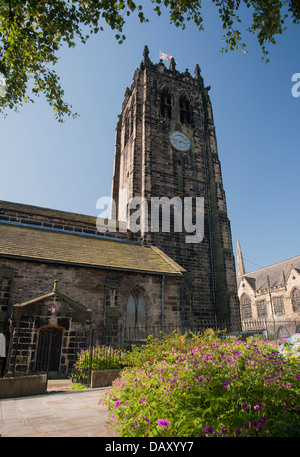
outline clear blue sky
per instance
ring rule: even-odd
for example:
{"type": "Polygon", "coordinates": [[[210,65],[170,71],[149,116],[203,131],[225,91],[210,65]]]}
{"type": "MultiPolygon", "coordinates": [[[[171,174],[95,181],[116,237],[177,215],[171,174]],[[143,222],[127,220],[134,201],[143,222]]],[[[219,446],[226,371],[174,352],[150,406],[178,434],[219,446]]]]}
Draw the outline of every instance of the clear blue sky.
{"type": "Polygon", "coordinates": [[[300,254],[299,241],[300,213],[299,209],[300,129],[300,99],[292,96],[292,75],[300,72],[299,46],[300,40],[300,26],[292,25],[270,50],[270,63],[266,64],[261,60],[261,50],[253,37],[245,33],[250,53],[243,55],[240,51],[220,54],[222,31],[216,7],[205,1],[205,32],[200,32],[190,23],[184,32],[170,24],[166,13],[159,17],[150,13],[150,23],[140,25],[136,16],[129,18],[125,31],[128,39],[120,46],[109,29],[96,35],[84,45],[79,44],[75,49],[62,48],[57,68],[65,93],[65,98],[81,116],[75,120],[68,118],[62,126],[58,124],[42,95],[35,103],[23,106],[19,113],[9,112],[6,118],[0,118],[1,152],[0,199],[98,216],[96,202],[98,198],[110,195],[113,163],[116,124],[126,87],[131,85],[134,72],[141,62],[144,45],[148,45],[152,62],[159,62],[159,50],[175,56],[178,70],[194,72],[195,62],[200,65],[205,84],[211,86],[210,96],[212,101],[220,159],[235,254],[238,236],[242,247],[247,272],[300,254]]]}

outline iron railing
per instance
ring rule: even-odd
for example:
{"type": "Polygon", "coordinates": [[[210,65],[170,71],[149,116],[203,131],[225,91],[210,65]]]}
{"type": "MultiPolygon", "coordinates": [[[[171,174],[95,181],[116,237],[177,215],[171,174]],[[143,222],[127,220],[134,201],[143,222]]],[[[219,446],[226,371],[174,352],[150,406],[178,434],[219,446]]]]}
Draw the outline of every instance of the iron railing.
{"type": "Polygon", "coordinates": [[[81,355],[82,364],[86,366],[85,375],[88,383],[92,369],[115,368],[121,360],[122,350],[131,351],[133,346],[144,344],[143,340],[150,336],[160,339],[175,331],[192,335],[198,332],[202,332],[209,328],[231,335],[240,335],[243,339],[250,335],[260,333],[269,339],[277,339],[290,336],[295,333],[300,332],[300,318],[287,320],[270,319],[235,321],[219,321],[215,319],[206,319],[192,325],[188,323],[177,325],[127,328],[120,326],[108,326],[97,328],[92,328],[82,331],[61,331],[61,335],[57,335],[58,329],[38,329],[20,326],[14,329],[11,335],[10,342],[9,358],[6,362],[7,369],[5,374],[9,376],[26,375],[40,373],[47,373],[49,377],[54,376],[76,376],[76,362],[81,355]],[[97,351],[102,353],[101,357],[96,357],[97,351]]]}

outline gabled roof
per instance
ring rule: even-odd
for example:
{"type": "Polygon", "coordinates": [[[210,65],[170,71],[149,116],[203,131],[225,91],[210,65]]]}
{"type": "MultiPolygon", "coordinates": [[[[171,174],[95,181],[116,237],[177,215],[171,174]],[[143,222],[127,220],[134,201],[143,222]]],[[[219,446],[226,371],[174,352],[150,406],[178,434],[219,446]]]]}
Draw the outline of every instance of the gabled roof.
{"type": "Polygon", "coordinates": [[[186,271],[172,259],[156,247],[146,246],[117,239],[116,240],[93,236],[43,229],[45,228],[27,227],[5,223],[0,223],[0,256],[6,257],[58,263],[103,269],[138,272],[165,275],[180,276],[186,271]]]}
{"type": "Polygon", "coordinates": [[[75,308],[88,312],[92,312],[92,310],[87,308],[83,305],[75,301],[74,300],[58,291],[57,286],[57,281],[55,281],[53,290],[49,293],[39,296],[35,298],[22,303],[13,305],[14,308],[22,308],[26,306],[33,305],[41,302],[49,298],[55,298],[55,297],[68,303],[75,308]]]}
{"type": "Polygon", "coordinates": [[[250,284],[255,290],[266,289],[268,288],[268,276],[270,281],[270,287],[272,288],[275,286],[285,286],[284,282],[288,280],[288,277],[293,267],[298,270],[300,267],[300,255],[289,259],[248,273],[238,276],[238,287],[243,277],[244,278],[247,279],[250,284]]]}

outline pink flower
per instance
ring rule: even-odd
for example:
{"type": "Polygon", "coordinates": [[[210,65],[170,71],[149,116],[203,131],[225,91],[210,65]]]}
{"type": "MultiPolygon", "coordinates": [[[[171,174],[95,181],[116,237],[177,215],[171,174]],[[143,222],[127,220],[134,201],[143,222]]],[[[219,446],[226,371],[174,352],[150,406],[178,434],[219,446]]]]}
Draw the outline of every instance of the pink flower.
{"type": "Polygon", "coordinates": [[[263,407],[263,404],[260,402],[258,402],[257,405],[254,406],[254,410],[257,410],[263,407]]]}
{"type": "Polygon", "coordinates": [[[159,422],[157,422],[159,426],[163,426],[168,427],[170,426],[170,423],[168,421],[161,419],[159,420],[157,421],[159,422]]]}
{"type": "Polygon", "coordinates": [[[120,399],[119,401],[118,399],[115,404],[115,407],[119,407],[121,403],[120,399]]]}
{"type": "Polygon", "coordinates": [[[215,343],[214,341],[212,344],[212,347],[216,347],[217,345],[216,341],[215,343]]]}
{"type": "Polygon", "coordinates": [[[211,427],[207,426],[203,428],[202,431],[206,434],[211,434],[211,436],[214,432],[214,431],[211,427]]]}
{"type": "Polygon", "coordinates": [[[147,397],[142,397],[141,401],[142,403],[146,403],[147,401],[147,397]]]}

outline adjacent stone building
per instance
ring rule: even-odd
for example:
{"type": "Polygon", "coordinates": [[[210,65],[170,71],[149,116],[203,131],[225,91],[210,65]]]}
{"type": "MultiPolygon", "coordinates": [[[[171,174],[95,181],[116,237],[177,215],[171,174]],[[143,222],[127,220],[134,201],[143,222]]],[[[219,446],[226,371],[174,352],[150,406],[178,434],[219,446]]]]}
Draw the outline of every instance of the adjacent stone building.
{"type": "Polygon", "coordinates": [[[249,326],[251,322],[260,321],[264,322],[265,327],[272,328],[272,332],[277,338],[284,337],[288,337],[295,333],[300,333],[300,255],[257,270],[246,273],[244,265],[242,253],[239,241],[238,240],[237,251],[237,258],[238,274],[237,278],[238,288],[238,294],[240,301],[241,317],[244,326],[249,326]]]}

